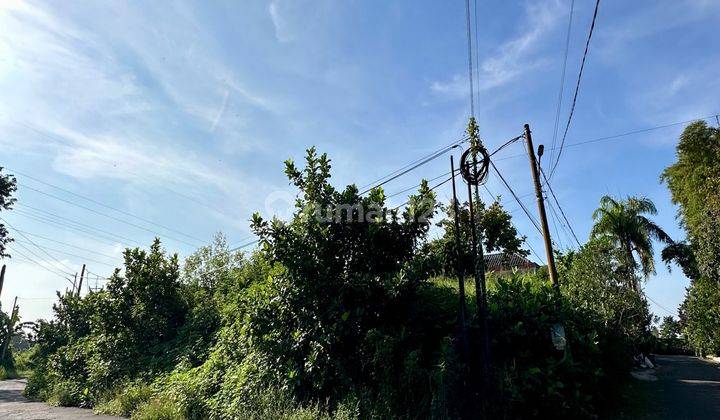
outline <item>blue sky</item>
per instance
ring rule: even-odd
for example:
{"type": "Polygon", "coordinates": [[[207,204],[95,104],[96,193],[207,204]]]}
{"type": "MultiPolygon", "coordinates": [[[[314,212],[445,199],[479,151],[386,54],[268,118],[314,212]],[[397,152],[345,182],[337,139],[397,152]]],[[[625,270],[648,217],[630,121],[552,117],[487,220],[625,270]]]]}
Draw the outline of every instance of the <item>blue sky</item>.
{"type": "MultiPolygon", "coordinates": [[[[311,144],[332,157],[335,185],[365,184],[460,137],[469,113],[464,2],[285,0],[230,2],[59,2],[4,0],[0,5],[0,130],[0,163],[20,180],[17,211],[2,213],[12,226],[26,233],[12,248],[57,270],[75,272],[85,261],[93,273],[108,275],[119,262],[123,245],[147,244],[159,232],[167,248],[184,256],[222,230],[232,246],[247,241],[251,213],[284,214],[294,193],[281,172],[286,158],[300,159],[311,144]],[[52,258],[33,247],[31,241],[47,249],[52,258]],[[82,200],[69,191],[96,201],[82,200]]],[[[719,87],[720,43],[716,34],[720,2],[686,1],[602,2],[568,144],[720,113],[719,87]]],[[[479,119],[482,137],[490,149],[521,133],[524,122],[532,125],[535,144],[551,144],[570,1],[478,1],[479,119]]],[[[656,219],[673,237],[682,238],[668,192],[658,179],[663,168],[673,162],[675,144],[681,125],[565,149],[552,184],[581,241],[588,237],[592,214],[601,195],[643,194],[654,200],[660,210],[656,219]]],[[[61,276],[38,267],[17,254],[9,263],[2,303],[5,309],[14,295],[20,296],[21,314],[25,320],[48,315],[54,291],[67,285],[61,276]]],[[[594,2],[576,2],[561,121],[565,121],[594,2]]],[[[497,165],[534,213],[528,164],[520,142],[498,154],[497,165]]],[[[658,273],[645,285],[648,296],[672,312],[681,301],[687,282],[678,268],[669,272],[658,261],[658,273]]],[[[494,175],[487,186],[495,194],[501,194],[517,226],[540,256],[544,255],[539,235],[494,175]]],[[[386,186],[389,195],[447,171],[447,159],[440,159],[386,186]]],[[[570,246],[570,240],[559,225],[557,245],[570,246]]],[[[449,189],[439,189],[439,198],[448,200],[449,189]]],[[[666,311],[651,303],[658,316],[666,311]]]]}

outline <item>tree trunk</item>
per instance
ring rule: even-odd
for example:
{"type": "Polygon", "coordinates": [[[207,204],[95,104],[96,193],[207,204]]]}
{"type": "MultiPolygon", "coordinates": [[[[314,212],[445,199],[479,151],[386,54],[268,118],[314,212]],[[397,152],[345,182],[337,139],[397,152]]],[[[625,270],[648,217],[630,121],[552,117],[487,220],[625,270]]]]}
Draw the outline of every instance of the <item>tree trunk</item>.
{"type": "Polygon", "coordinates": [[[627,263],[628,282],[630,283],[631,287],[635,292],[639,292],[639,288],[635,274],[634,265],[634,258],[632,252],[632,243],[628,240],[624,241],[627,263]]]}

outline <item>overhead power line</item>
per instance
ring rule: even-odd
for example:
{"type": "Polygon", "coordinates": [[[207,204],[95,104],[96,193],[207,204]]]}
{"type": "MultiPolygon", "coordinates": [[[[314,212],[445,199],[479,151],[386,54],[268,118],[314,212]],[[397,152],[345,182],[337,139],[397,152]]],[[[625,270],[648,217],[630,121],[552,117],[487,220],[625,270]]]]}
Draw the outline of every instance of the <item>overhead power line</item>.
{"type": "MultiPolygon", "coordinates": [[[[558,224],[559,216],[555,210],[555,209],[551,202],[548,201],[548,205],[550,209],[551,222],[553,226],[555,233],[551,240],[553,244],[556,249],[564,249],[562,238],[560,234],[560,229],[558,229],[558,224]]],[[[562,223],[560,223],[560,224],[562,228],[562,223]]]]}
{"type": "MultiPolygon", "coordinates": [[[[542,259],[530,244],[526,240],[525,244],[530,250],[535,257],[537,258],[539,262],[542,262],[542,259]]],[[[491,200],[495,200],[496,195],[491,192],[486,183],[483,186],[489,195],[491,200]]],[[[510,221],[512,227],[514,228],[516,232],[522,234],[520,231],[512,221],[510,221]]]]}
{"type": "MultiPolygon", "coordinates": [[[[565,42],[564,53],[559,89],[557,106],[554,124],[553,135],[551,146],[553,150],[556,145],[557,136],[559,128],[559,123],[564,89],[565,83],[565,79],[569,49],[570,40],[575,0],[571,0],[568,23],[565,42]]],[[[554,153],[551,149],[550,162],[553,162],[554,153]]]]}
{"type": "Polygon", "coordinates": [[[677,316],[677,313],[674,311],[669,310],[649,296],[650,295],[645,294],[646,297],[657,306],[664,311],[670,315],[675,316],[677,316]]]}
{"type": "Polygon", "coordinates": [[[549,176],[550,180],[552,178],[559,162],[572,119],[574,112],[584,69],[591,39],[595,26],[599,8],[600,0],[596,0],[595,7],[591,24],[582,59],[573,97],[567,122],[565,127],[564,132],[557,155],[549,176]]]}
{"type": "Polygon", "coordinates": [[[14,174],[18,174],[41,184],[45,185],[86,201],[102,207],[131,217],[144,222],[178,234],[204,244],[205,241],[183,232],[131,213],[106,204],[92,198],[79,194],[67,189],[42,180],[27,174],[23,173],[11,168],[6,168],[14,174]]]}
{"type": "Polygon", "coordinates": [[[71,230],[75,231],[81,234],[81,236],[112,246],[118,244],[126,248],[131,246],[117,241],[116,239],[99,234],[82,228],[76,227],[70,224],[53,220],[49,218],[34,215],[31,213],[27,213],[18,209],[14,209],[12,214],[17,214],[29,219],[66,231],[71,230]]]}
{"type": "MultiPolygon", "coordinates": [[[[120,241],[138,245],[142,245],[139,241],[116,234],[112,232],[95,227],[54,213],[22,203],[18,203],[19,207],[30,209],[35,212],[54,223],[53,219],[56,219],[64,225],[66,226],[69,224],[82,227],[82,228],[98,232],[104,236],[110,238],[117,238],[112,241],[120,241]]],[[[17,213],[25,215],[29,214],[38,217],[30,212],[16,209],[17,213]]]]}
{"type": "Polygon", "coordinates": [[[540,171],[542,175],[545,180],[545,184],[548,188],[551,194],[554,199],[556,204],[572,235],[579,247],[582,246],[575,232],[565,214],[549,181],[545,174],[544,170],[540,166],[540,171]]]}
{"type": "MultiPolygon", "coordinates": [[[[236,217],[236,215],[228,213],[208,204],[208,200],[202,200],[197,197],[192,196],[168,187],[165,183],[157,184],[157,186],[167,191],[194,203],[229,217],[236,217]]],[[[67,144],[67,140],[59,136],[54,135],[32,124],[9,117],[10,120],[15,123],[33,131],[40,136],[55,142],[63,144],[67,144]]],[[[123,168],[123,172],[139,179],[148,178],[145,175],[123,168]]],[[[95,156],[94,159],[105,163],[111,166],[117,166],[118,162],[95,156]]]]}
{"type": "Polygon", "coordinates": [[[521,207],[526,215],[532,223],[535,228],[542,234],[542,232],[536,221],[529,211],[522,202],[509,184],[502,175],[492,160],[490,160],[490,163],[493,168],[495,172],[512,195],[521,207]]]}
{"type": "Polygon", "coordinates": [[[372,190],[388,183],[420,167],[441,156],[459,145],[467,139],[463,138],[437,151],[430,155],[415,161],[412,163],[400,169],[395,171],[391,174],[379,179],[383,181],[369,188],[366,187],[373,184],[379,180],[374,181],[374,182],[363,187],[365,188],[365,189],[358,194],[363,195],[372,190]]]}
{"type": "MultiPolygon", "coordinates": [[[[67,251],[34,244],[37,247],[45,252],[49,251],[56,252],[81,259],[83,261],[88,261],[107,266],[114,268],[117,266],[115,265],[101,261],[93,259],[83,256],[77,254],[71,253],[67,251]]],[[[20,243],[24,243],[24,241],[15,239],[15,242],[20,243]]],[[[15,230],[19,233],[20,231],[15,230]]]]}
{"type": "Polygon", "coordinates": [[[102,253],[82,247],[58,240],[30,232],[24,231],[18,229],[18,231],[38,238],[56,243],[62,245],[74,248],[82,251],[101,256],[112,259],[116,259],[120,256],[114,256],[107,254],[102,253]]]}
{"type": "MultiPolygon", "coordinates": [[[[451,177],[450,177],[445,180],[441,182],[430,188],[427,192],[433,191],[448,182],[453,178],[451,177]]],[[[398,210],[400,208],[410,203],[410,199],[402,204],[392,209],[392,211],[398,210]]]]}
{"type": "MultiPolygon", "coordinates": [[[[18,230],[10,223],[4,218],[0,217],[0,219],[5,223],[15,232],[19,234],[24,238],[31,244],[40,250],[52,260],[56,262],[67,269],[72,273],[75,269],[68,266],[61,261],[56,258],[48,252],[42,247],[37,244],[31,239],[22,232],[18,230]]],[[[21,243],[20,245],[24,247],[21,243]]]]}
{"type": "MultiPolygon", "coordinates": [[[[406,188],[402,190],[386,196],[387,198],[391,198],[417,189],[418,188],[423,184],[421,183],[410,187],[406,188]]],[[[448,171],[447,172],[429,179],[423,181],[431,182],[436,180],[439,179],[449,176],[452,172],[448,171]]],[[[454,172],[459,173],[460,169],[456,169],[454,172]]]]}
{"type": "Polygon", "coordinates": [[[515,137],[511,139],[510,139],[497,148],[492,152],[488,155],[491,157],[493,156],[509,145],[520,139],[524,137],[525,136],[521,134],[521,135],[515,137]]]}
{"type": "Polygon", "coordinates": [[[17,183],[22,187],[52,198],[79,208],[107,218],[150,233],[158,237],[162,237],[181,243],[188,245],[196,248],[197,244],[190,243],[184,240],[161,234],[145,227],[96,210],[91,208],[57,196],[23,184],[17,183]]]}
{"type": "Polygon", "coordinates": [[[472,44],[471,15],[470,0],[465,0],[466,8],[466,26],[467,40],[468,62],[468,75],[469,79],[470,101],[470,115],[474,117],[475,113],[474,98],[475,92],[473,84],[473,61],[472,44]]]}
{"type": "MultiPolygon", "coordinates": [[[[491,157],[509,145],[523,137],[523,135],[520,135],[508,140],[499,147],[489,154],[491,157]]],[[[411,187],[407,188],[387,196],[389,198],[411,191],[421,186],[421,183],[411,187]]],[[[426,181],[431,182],[444,177],[450,175],[450,170],[445,173],[437,176],[426,180],[426,181]]],[[[456,169],[456,173],[460,173],[460,168],[456,169]]],[[[455,147],[458,145],[453,145],[450,149],[455,147]]]]}
{"type": "MultiPolygon", "coordinates": [[[[630,131],[612,135],[604,136],[566,144],[563,149],[565,149],[593,143],[616,139],[628,136],[670,127],[692,123],[698,121],[704,121],[715,117],[715,114],[709,116],[671,123],[640,129],[630,131]]],[[[527,152],[526,153],[496,158],[495,161],[499,161],[521,157],[527,157],[527,152]]],[[[544,149],[547,151],[558,150],[556,149],[549,148],[544,149]]]]}
{"type": "MultiPolygon", "coordinates": [[[[64,272],[56,267],[51,266],[49,267],[37,261],[33,258],[17,249],[16,249],[14,245],[11,245],[13,253],[18,254],[26,260],[46,271],[50,273],[60,277],[72,283],[66,276],[73,276],[74,274],[64,272]]],[[[42,257],[37,256],[34,252],[23,245],[15,243],[22,247],[26,251],[32,254],[38,258],[42,261],[42,257]]]]}

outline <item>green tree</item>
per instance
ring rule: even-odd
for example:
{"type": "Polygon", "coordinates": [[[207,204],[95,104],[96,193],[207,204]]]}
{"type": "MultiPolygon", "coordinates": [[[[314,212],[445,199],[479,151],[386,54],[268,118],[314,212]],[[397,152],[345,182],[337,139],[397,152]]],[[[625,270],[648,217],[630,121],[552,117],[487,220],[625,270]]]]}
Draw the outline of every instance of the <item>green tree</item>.
{"type": "MultiPolygon", "coordinates": [[[[471,226],[469,206],[468,202],[461,203],[458,207],[459,212],[458,216],[460,231],[460,253],[457,248],[455,220],[455,207],[453,202],[441,207],[447,216],[437,223],[437,226],[443,229],[444,233],[441,238],[431,241],[426,248],[429,252],[429,258],[433,258],[438,269],[448,275],[457,276],[457,260],[459,255],[464,273],[469,274],[474,272],[472,250],[470,245],[471,239],[471,226]]],[[[514,254],[524,256],[528,255],[529,251],[522,249],[522,245],[525,240],[525,236],[520,236],[512,223],[512,216],[504,210],[499,201],[495,201],[489,207],[482,202],[475,202],[473,209],[477,228],[482,237],[482,245],[486,253],[501,252],[505,258],[514,254]]]]}
{"type": "Polygon", "coordinates": [[[663,172],[660,180],[666,183],[671,193],[673,202],[679,206],[678,215],[682,226],[687,230],[689,242],[694,254],[700,274],[716,281],[720,282],[720,223],[720,152],[720,130],[709,126],[704,122],[697,122],[688,126],[681,135],[677,148],[677,161],[663,172]]]}
{"type": "Polygon", "coordinates": [[[663,256],[678,263],[691,280],[685,299],[680,309],[680,315],[686,337],[698,354],[720,353],[720,193],[720,129],[712,127],[701,121],[688,125],[683,132],[677,146],[677,161],[663,171],[661,179],[669,188],[673,202],[679,206],[678,217],[687,234],[687,243],[682,245],[674,245],[664,251],[663,256]]]}
{"type": "Polygon", "coordinates": [[[277,262],[277,268],[257,307],[249,310],[252,314],[243,329],[250,334],[253,349],[269,362],[270,368],[285,387],[291,387],[300,398],[333,398],[348,384],[360,379],[363,366],[357,354],[370,330],[379,326],[395,294],[414,281],[401,274],[427,232],[436,206],[434,194],[424,182],[417,195],[411,196],[408,207],[401,213],[385,208],[385,197],[382,189],[375,189],[365,196],[359,195],[356,185],[349,185],[343,190],[337,190],[329,183],[331,166],[326,154],[318,155],[313,147],[307,151],[304,169],[298,169],[292,161],[287,161],[285,171],[291,183],[299,189],[295,212],[290,221],[266,220],[255,213],[251,227],[259,237],[268,260],[277,262]]]}
{"type": "Polygon", "coordinates": [[[653,251],[653,239],[668,243],[672,242],[669,236],[657,225],[644,215],[656,215],[657,211],[653,201],[643,197],[629,197],[624,200],[618,200],[606,195],[601,198],[599,207],[593,214],[594,225],[591,232],[591,238],[605,237],[609,239],[616,247],[624,252],[623,263],[625,267],[629,284],[635,292],[639,292],[639,285],[634,272],[639,268],[646,278],[655,271],[653,251]],[[637,255],[639,263],[635,260],[637,255]]]}
{"type": "Polygon", "coordinates": [[[162,371],[171,368],[182,354],[183,346],[178,337],[187,315],[187,306],[182,294],[177,255],[167,256],[157,238],[148,250],[128,249],[124,252],[124,273],[117,269],[110,278],[104,290],[81,297],[73,293],[58,294],[58,303],[53,305],[55,320],[40,323],[37,335],[37,349],[33,362],[36,367],[28,385],[28,395],[37,398],[56,398],[61,405],[91,404],[124,381],[136,379],[141,373],[162,371]]]}
{"type": "Polygon", "coordinates": [[[673,242],[665,247],[662,251],[661,256],[662,260],[668,265],[668,269],[670,269],[670,263],[674,262],[676,264],[681,267],[686,277],[692,280],[697,280],[700,276],[700,274],[694,252],[691,245],[686,242],[673,242]]]}
{"type": "Polygon", "coordinates": [[[659,337],[663,339],[675,339],[680,337],[682,330],[680,322],[676,320],[671,316],[664,316],[658,330],[659,337]]]}
{"type": "Polygon", "coordinates": [[[683,330],[688,341],[698,355],[720,354],[720,284],[705,277],[702,277],[692,282],[680,307],[679,316],[684,329],[683,330]]]}
{"type": "MultiPolygon", "coordinates": [[[[628,274],[623,264],[627,254],[609,238],[601,237],[592,239],[582,246],[579,251],[572,251],[558,259],[558,270],[562,279],[561,288],[562,292],[574,307],[593,313],[606,330],[618,332],[624,342],[613,344],[631,347],[634,352],[627,352],[634,355],[638,351],[647,350],[651,320],[651,316],[645,300],[640,294],[628,287],[628,274]]],[[[630,283],[637,282],[638,275],[633,272],[632,276],[637,278],[630,283]]]]}
{"type": "MultiPolygon", "coordinates": [[[[16,200],[12,195],[17,189],[15,176],[2,174],[3,169],[0,165],[0,212],[3,210],[7,210],[11,209],[16,200]]],[[[6,246],[12,241],[4,224],[0,222],[0,259],[10,256],[6,252],[6,246]]]]}

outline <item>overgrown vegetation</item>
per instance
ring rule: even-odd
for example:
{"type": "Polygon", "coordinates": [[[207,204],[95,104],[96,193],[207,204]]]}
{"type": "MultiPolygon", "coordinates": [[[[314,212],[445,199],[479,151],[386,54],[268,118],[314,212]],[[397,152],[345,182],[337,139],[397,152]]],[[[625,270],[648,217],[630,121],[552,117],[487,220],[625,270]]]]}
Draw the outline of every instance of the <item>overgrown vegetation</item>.
{"type": "Polygon", "coordinates": [[[681,136],[677,149],[677,161],[665,170],[661,178],[669,188],[674,202],[679,205],[678,217],[682,226],[686,229],[688,242],[674,245],[663,253],[664,260],[677,262],[692,281],[680,310],[680,321],[684,335],[697,354],[720,354],[720,193],[720,130],[709,126],[704,122],[697,122],[688,126],[681,136]]]}
{"type": "MultiPolygon", "coordinates": [[[[252,255],[231,253],[222,237],[188,257],[182,270],[176,255],[168,255],[156,240],[148,250],[127,249],[124,270],[116,271],[105,289],[82,297],[62,293],[54,308],[55,319],[40,324],[30,360],[32,371],[26,392],[29,397],[63,405],[94,407],[97,411],[142,419],[389,418],[432,418],[578,416],[594,416],[629,369],[634,355],[650,347],[650,315],[644,298],[634,288],[639,279],[634,259],[630,263],[626,249],[604,236],[592,240],[578,251],[559,257],[562,288],[553,289],[543,271],[488,278],[491,372],[483,372],[479,360],[479,331],[476,317],[469,320],[469,354],[459,340],[457,282],[453,264],[471,272],[469,256],[455,247],[453,211],[440,224],[446,236],[428,245],[426,236],[438,205],[425,183],[402,212],[387,210],[381,188],[361,197],[354,185],[338,191],[330,183],[330,160],[310,149],[303,169],[288,160],[285,172],[299,191],[294,215],[288,222],[254,216],[252,226],[262,243],[252,255]],[[552,332],[563,326],[567,346],[556,346],[552,332]],[[491,388],[483,389],[483,375],[487,375],[491,388]],[[451,277],[432,277],[439,272],[451,277]]],[[[486,249],[525,254],[509,215],[497,204],[478,204],[478,218],[486,249]]],[[[462,205],[461,244],[468,244],[469,215],[462,205]]],[[[468,280],[466,305],[474,306],[475,289],[468,280]]]]}

